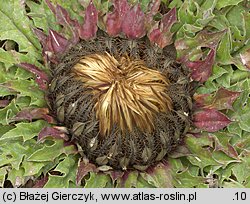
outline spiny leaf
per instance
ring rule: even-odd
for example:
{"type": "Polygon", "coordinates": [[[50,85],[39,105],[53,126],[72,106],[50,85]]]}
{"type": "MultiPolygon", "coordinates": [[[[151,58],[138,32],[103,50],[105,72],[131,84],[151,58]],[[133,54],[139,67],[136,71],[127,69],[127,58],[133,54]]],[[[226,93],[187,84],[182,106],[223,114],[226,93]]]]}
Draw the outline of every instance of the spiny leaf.
{"type": "Polygon", "coordinates": [[[227,133],[217,132],[210,136],[214,138],[215,144],[215,151],[221,151],[228,155],[229,157],[233,158],[238,159],[238,154],[234,147],[230,144],[230,139],[231,141],[232,136],[227,133]]]}
{"type": "Polygon", "coordinates": [[[1,167],[0,170],[0,187],[3,188],[7,173],[7,167],[5,166],[6,167],[1,167]]]}
{"type": "Polygon", "coordinates": [[[38,136],[38,140],[39,142],[43,140],[47,137],[51,137],[57,139],[62,139],[66,141],[68,141],[69,138],[68,137],[66,133],[66,131],[64,131],[59,127],[45,127],[39,132],[38,136]]]}
{"type": "Polygon", "coordinates": [[[173,180],[171,172],[171,167],[169,163],[161,163],[156,166],[148,169],[145,173],[140,173],[141,176],[150,184],[158,188],[172,188],[173,186],[173,180]]]}
{"type": "Polygon", "coordinates": [[[180,61],[184,62],[188,60],[198,60],[202,55],[201,47],[206,47],[211,49],[215,49],[217,46],[222,37],[225,33],[225,30],[211,33],[204,30],[200,32],[193,38],[188,37],[184,38],[177,39],[175,42],[176,50],[177,48],[178,57],[177,57],[180,61]]]}
{"type": "Polygon", "coordinates": [[[99,173],[97,174],[93,172],[90,172],[90,178],[85,181],[86,183],[85,188],[104,188],[107,184],[111,182],[110,177],[107,175],[103,173],[99,173]]]}
{"type": "Polygon", "coordinates": [[[148,9],[148,11],[145,18],[146,18],[146,26],[148,27],[153,26],[149,24],[154,23],[153,19],[154,15],[156,15],[159,10],[161,2],[161,0],[152,0],[154,1],[150,1],[148,7],[147,11],[148,9]]]}
{"type": "Polygon", "coordinates": [[[35,2],[31,0],[26,0],[25,2],[26,6],[30,9],[30,12],[27,13],[27,16],[34,22],[34,26],[42,30],[47,34],[48,34],[48,31],[49,27],[54,27],[52,28],[58,31],[60,28],[60,26],[55,23],[56,19],[53,13],[48,6],[44,0],[39,2],[35,2]]]}
{"type": "Polygon", "coordinates": [[[70,187],[70,183],[75,183],[76,178],[76,174],[77,162],[76,162],[74,157],[71,156],[67,157],[62,161],[62,163],[61,161],[53,171],[55,172],[59,172],[63,175],[60,176],[56,175],[49,175],[48,181],[45,185],[44,187],[47,188],[57,187],[58,188],[68,188],[70,187]]]}
{"type": "Polygon", "coordinates": [[[83,160],[79,160],[78,165],[77,171],[76,180],[77,185],[80,185],[82,179],[90,172],[94,172],[96,170],[96,166],[94,164],[90,163],[89,162],[88,160],[84,159],[83,160]]]}
{"type": "Polygon", "coordinates": [[[114,185],[117,180],[122,178],[124,174],[124,171],[118,170],[111,170],[113,171],[109,171],[105,173],[108,174],[111,178],[113,185],[114,185]]]}
{"type": "Polygon", "coordinates": [[[136,187],[137,183],[137,179],[139,175],[138,171],[126,171],[121,178],[118,178],[117,183],[117,187],[120,188],[129,188],[136,187]]]}
{"type": "Polygon", "coordinates": [[[56,7],[48,0],[46,0],[46,2],[49,7],[54,14],[56,18],[58,23],[63,26],[68,30],[71,32],[71,39],[74,44],[78,42],[79,40],[79,35],[77,25],[79,25],[77,21],[78,20],[75,20],[71,19],[69,12],[61,6],[57,4],[56,7]]]}
{"type": "Polygon", "coordinates": [[[49,113],[49,112],[48,108],[32,108],[28,107],[30,108],[24,108],[19,112],[16,115],[12,120],[15,121],[19,121],[26,120],[31,121],[37,119],[43,119],[49,123],[54,123],[54,121],[53,117],[48,115],[49,113]]]}
{"type": "Polygon", "coordinates": [[[197,186],[202,183],[204,183],[205,179],[200,176],[192,176],[188,170],[186,170],[177,174],[175,174],[174,182],[174,186],[178,188],[192,188],[197,186]]]}
{"type": "Polygon", "coordinates": [[[223,8],[227,6],[236,5],[243,1],[244,0],[222,0],[218,1],[218,2],[216,6],[216,8],[220,10],[222,8],[223,8]]]}
{"type": "Polygon", "coordinates": [[[173,25],[173,24],[177,22],[176,9],[177,8],[172,8],[168,13],[164,15],[159,25],[157,23],[156,25],[148,35],[149,38],[152,43],[156,43],[160,48],[163,48],[172,43],[172,36],[173,34],[170,30],[173,25]]]}
{"type": "Polygon", "coordinates": [[[195,108],[199,108],[206,107],[206,104],[207,106],[210,102],[211,104],[212,96],[211,94],[196,94],[192,97],[194,98],[194,102],[195,108]]]}
{"type": "Polygon", "coordinates": [[[16,124],[16,128],[13,129],[4,134],[0,139],[0,140],[11,139],[9,138],[19,137],[23,137],[23,140],[26,141],[38,135],[38,134],[42,127],[44,127],[46,124],[46,122],[41,120],[36,121],[31,123],[20,123],[16,124]]]}
{"type": "Polygon", "coordinates": [[[6,99],[0,99],[0,108],[3,108],[9,105],[10,101],[6,99]]]}
{"type": "Polygon", "coordinates": [[[208,55],[204,61],[190,61],[186,62],[187,67],[192,71],[191,75],[194,80],[202,83],[206,81],[210,76],[212,72],[212,67],[214,63],[215,57],[215,50],[213,49],[212,48],[208,55]]]}
{"type": "Polygon", "coordinates": [[[19,110],[17,106],[16,105],[15,100],[12,100],[9,105],[8,105],[5,107],[1,109],[0,110],[0,124],[5,125],[9,124],[10,120],[10,118],[14,117],[17,113],[19,110]]]}
{"type": "Polygon", "coordinates": [[[2,86],[11,90],[13,90],[17,92],[19,96],[29,96],[31,99],[31,105],[35,105],[39,107],[43,107],[45,104],[44,97],[44,93],[40,90],[37,87],[36,83],[32,80],[13,80],[6,83],[2,84],[2,86]]]}
{"type": "Polygon", "coordinates": [[[229,156],[225,153],[222,151],[215,151],[213,152],[212,153],[212,158],[219,163],[220,163],[221,167],[224,168],[225,168],[231,163],[239,162],[240,161],[236,159],[229,156]]]}
{"type": "Polygon", "coordinates": [[[250,162],[249,155],[244,158],[243,157],[241,163],[239,163],[235,164],[233,168],[232,169],[233,174],[236,176],[238,182],[242,184],[244,184],[247,180],[249,176],[250,166],[250,162]]]}
{"type": "Polygon", "coordinates": [[[224,88],[220,88],[216,93],[214,96],[213,96],[209,94],[205,94],[195,95],[194,97],[196,106],[198,107],[209,108],[214,108],[218,110],[231,109],[232,111],[232,105],[235,100],[239,97],[240,93],[241,92],[230,91],[224,88]]]}
{"type": "Polygon", "coordinates": [[[45,90],[47,89],[47,86],[49,79],[47,75],[37,67],[34,65],[27,63],[21,63],[17,66],[19,66],[24,69],[34,74],[36,78],[35,79],[38,84],[40,88],[40,89],[45,90]]]}
{"type": "MultiPolygon", "coordinates": [[[[49,32],[48,36],[40,30],[38,29],[33,29],[34,32],[37,36],[39,40],[42,45],[43,49],[43,56],[46,63],[48,60],[48,59],[54,63],[57,63],[58,57],[61,54],[69,48],[70,43],[65,37],[54,30],[50,29],[49,28],[49,32]]],[[[30,71],[30,64],[27,68],[27,65],[23,67],[30,71]]]]}
{"type": "Polygon", "coordinates": [[[131,8],[130,9],[126,14],[124,17],[122,25],[122,30],[128,38],[133,39],[140,38],[144,36],[146,32],[145,21],[145,15],[141,9],[139,3],[131,8]]]}
{"type": "Polygon", "coordinates": [[[39,176],[38,174],[42,168],[47,164],[45,163],[38,162],[34,162],[26,161],[26,160],[22,162],[22,166],[24,169],[24,176],[39,176]]]}
{"type": "MultiPolygon", "coordinates": [[[[205,167],[210,166],[218,165],[218,161],[217,163],[212,157],[212,154],[209,148],[203,148],[206,147],[212,147],[212,143],[213,141],[208,138],[207,135],[202,134],[202,135],[198,137],[188,134],[185,140],[188,148],[192,154],[186,157],[192,164],[199,167],[203,170],[205,167]]],[[[182,169],[184,170],[185,168],[181,166],[182,167],[178,169],[182,169]]]]}
{"type": "Polygon", "coordinates": [[[227,126],[231,121],[229,118],[222,113],[218,111],[215,109],[210,109],[206,108],[194,114],[194,120],[193,118],[194,124],[195,126],[203,130],[205,130],[209,132],[215,132],[227,126]]]}
{"type": "Polygon", "coordinates": [[[13,188],[20,187],[22,185],[24,185],[26,181],[25,180],[24,173],[24,169],[22,168],[18,169],[19,170],[15,169],[11,169],[11,171],[9,171],[8,175],[8,179],[12,184],[15,187],[13,188]]]}
{"type": "Polygon", "coordinates": [[[34,59],[40,59],[41,57],[40,52],[39,54],[40,47],[39,43],[33,34],[30,28],[31,24],[28,19],[25,15],[25,11],[24,4],[21,3],[21,1],[11,0],[3,0],[1,1],[0,12],[0,21],[5,25],[0,27],[0,40],[4,40],[9,39],[14,41],[18,43],[20,52],[27,52],[30,57],[34,59]]]}
{"type": "Polygon", "coordinates": [[[216,93],[216,94],[212,100],[212,104],[209,106],[216,108],[218,110],[228,109],[232,109],[232,105],[235,100],[239,97],[240,93],[240,92],[229,91],[229,90],[222,88],[220,88],[216,93]]]}
{"type": "Polygon", "coordinates": [[[0,145],[3,153],[0,158],[0,166],[8,165],[15,169],[19,169],[25,157],[30,155],[31,154],[38,148],[40,148],[40,146],[32,146],[34,147],[28,146],[32,144],[34,145],[34,142],[29,142],[31,143],[24,144],[22,140],[15,139],[11,138],[13,139],[3,140],[1,141],[0,145]]]}
{"type": "Polygon", "coordinates": [[[127,0],[114,0],[113,2],[114,10],[112,13],[108,13],[106,17],[106,25],[107,33],[111,36],[115,36],[121,33],[122,29],[122,24],[124,16],[125,16],[129,9],[130,8],[128,4],[127,0]]]}
{"type": "Polygon", "coordinates": [[[49,146],[45,145],[40,149],[35,152],[30,156],[29,156],[27,160],[30,161],[40,162],[51,161],[58,157],[63,153],[67,154],[66,155],[70,154],[75,153],[75,147],[72,145],[64,147],[64,143],[63,140],[55,140],[54,144],[49,146]]]}

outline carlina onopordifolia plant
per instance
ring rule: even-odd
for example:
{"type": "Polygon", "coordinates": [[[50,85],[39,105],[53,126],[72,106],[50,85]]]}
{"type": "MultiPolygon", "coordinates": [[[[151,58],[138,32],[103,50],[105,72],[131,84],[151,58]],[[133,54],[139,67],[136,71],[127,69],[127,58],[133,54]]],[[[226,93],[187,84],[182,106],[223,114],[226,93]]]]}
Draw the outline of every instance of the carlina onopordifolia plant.
{"type": "Polygon", "coordinates": [[[133,4],[125,0],[110,2],[108,11],[104,13],[97,9],[92,1],[85,5],[83,22],[71,17],[66,9],[49,1],[45,0],[62,29],[60,33],[50,28],[47,33],[39,28],[32,28],[42,44],[44,63],[49,69],[51,74],[48,76],[34,65],[20,62],[19,66],[37,75],[36,80],[40,88],[45,92],[50,115],[54,118],[53,122],[49,116],[49,121],[56,125],[55,127],[41,131],[39,136],[56,135],[60,137],[57,126],[66,127],[67,139],[79,145],[82,150],[82,156],[97,166],[103,166],[115,169],[129,170],[136,169],[144,172],[150,165],[157,164],[166,158],[167,154],[180,144],[187,133],[197,134],[200,130],[215,132],[225,127],[230,123],[230,119],[214,107],[213,103],[219,101],[221,96],[229,98],[225,103],[230,107],[234,100],[239,96],[238,92],[229,91],[223,88],[219,89],[214,97],[203,95],[193,96],[196,87],[207,81],[212,72],[217,47],[221,37],[225,34],[225,30],[213,33],[206,31],[200,32],[196,37],[210,42],[202,46],[208,49],[206,55],[195,61],[190,61],[190,57],[181,43],[175,40],[176,28],[173,27],[178,23],[176,8],[166,9],[160,1],[151,1],[146,9],[142,10],[139,3],[133,4]],[[176,49],[181,53],[185,53],[177,58],[176,49]]]}
{"type": "MultiPolygon", "coordinates": [[[[189,130],[192,118],[192,88],[190,74],[187,65],[193,69],[191,75],[200,82],[205,82],[210,73],[200,73],[202,66],[207,66],[207,72],[212,72],[209,68],[214,60],[216,45],[213,44],[205,62],[177,62],[175,49],[173,45],[171,29],[172,25],[177,22],[176,9],[174,8],[167,12],[159,10],[161,1],[153,1],[146,14],[140,9],[140,4],[130,5],[127,0],[113,2],[113,10],[104,16],[105,30],[97,27],[98,19],[98,11],[91,0],[85,11],[85,19],[82,25],[76,20],[70,18],[66,10],[59,5],[55,6],[49,1],[46,2],[55,15],[59,24],[68,28],[71,32],[69,39],[50,28],[48,35],[37,29],[33,29],[42,43],[44,58],[51,71],[51,78],[47,91],[47,100],[51,114],[60,126],[65,126],[68,131],[69,138],[80,145],[84,154],[90,161],[99,166],[108,165],[115,169],[128,169],[132,168],[143,170],[160,161],[178,144],[189,130]],[[160,22],[154,21],[154,15],[158,13],[162,14],[160,22]]],[[[193,119],[201,118],[200,114],[207,114],[202,112],[193,119]]],[[[32,65],[20,64],[25,68],[32,65]]]]}

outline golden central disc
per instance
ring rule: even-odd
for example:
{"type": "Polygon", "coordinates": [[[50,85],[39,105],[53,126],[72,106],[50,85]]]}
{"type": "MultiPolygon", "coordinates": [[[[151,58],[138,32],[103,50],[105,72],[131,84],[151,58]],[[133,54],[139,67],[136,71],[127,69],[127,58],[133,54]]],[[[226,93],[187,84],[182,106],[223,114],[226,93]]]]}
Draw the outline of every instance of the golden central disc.
{"type": "Polygon", "coordinates": [[[92,54],[82,57],[77,64],[73,67],[72,72],[78,80],[82,81],[84,86],[90,91],[96,101],[94,107],[96,113],[96,117],[99,121],[99,127],[100,135],[110,134],[110,132],[115,125],[119,127],[123,134],[127,131],[132,131],[134,126],[136,126],[144,132],[151,133],[154,129],[154,119],[159,112],[166,112],[172,110],[172,102],[167,92],[167,90],[169,83],[168,79],[158,71],[148,68],[142,60],[138,59],[132,59],[125,55],[117,59],[107,53],[101,54],[92,54]]]}

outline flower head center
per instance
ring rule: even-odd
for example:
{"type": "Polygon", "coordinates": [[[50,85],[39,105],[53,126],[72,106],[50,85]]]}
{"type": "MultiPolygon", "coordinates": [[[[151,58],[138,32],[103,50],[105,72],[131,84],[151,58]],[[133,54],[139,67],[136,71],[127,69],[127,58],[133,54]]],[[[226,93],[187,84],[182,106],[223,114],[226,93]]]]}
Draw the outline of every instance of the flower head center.
{"type": "Polygon", "coordinates": [[[72,71],[83,84],[86,88],[87,87],[96,99],[95,106],[96,116],[99,121],[99,126],[100,134],[104,136],[112,131],[112,127],[116,126],[122,133],[131,132],[135,126],[144,132],[152,132],[154,129],[154,119],[157,113],[170,111],[172,107],[172,102],[168,94],[167,90],[169,83],[167,77],[160,72],[147,67],[143,61],[139,59],[133,59],[126,55],[116,58],[107,53],[103,54],[91,54],[82,57],[77,64],[73,67],[72,71]]]}

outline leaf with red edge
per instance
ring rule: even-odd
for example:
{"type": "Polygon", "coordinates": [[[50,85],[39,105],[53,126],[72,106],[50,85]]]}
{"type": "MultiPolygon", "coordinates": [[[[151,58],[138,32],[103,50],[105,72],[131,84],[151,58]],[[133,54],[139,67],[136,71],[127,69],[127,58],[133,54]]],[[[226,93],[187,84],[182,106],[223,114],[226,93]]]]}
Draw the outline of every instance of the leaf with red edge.
{"type": "Polygon", "coordinates": [[[115,36],[121,33],[122,29],[122,24],[124,17],[130,8],[129,4],[128,4],[127,0],[114,0],[113,4],[114,8],[114,10],[112,13],[108,13],[106,17],[106,27],[107,33],[111,36],[115,36]]]}
{"type": "Polygon", "coordinates": [[[16,121],[28,120],[31,121],[35,119],[43,119],[47,121],[49,123],[55,123],[55,122],[52,116],[48,115],[49,113],[49,112],[48,108],[25,108],[16,114],[16,116],[11,120],[16,121]]]}
{"type": "Polygon", "coordinates": [[[227,116],[215,109],[212,109],[204,108],[193,115],[193,122],[196,127],[209,132],[215,132],[222,129],[228,125],[231,121],[227,116]]]}
{"type": "Polygon", "coordinates": [[[114,170],[106,172],[106,174],[110,175],[110,176],[114,185],[115,181],[117,181],[117,180],[122,178],[124,174],[124,171],[114,170]]]}
{"type": "Polygon", "coordinates": [[[85,11],[85,16],[84,23],[83,25],[79,27],[79,35],[81,39],[89,40],[90,39],[94,38],[98,29],[97,25],[98,19],[98,12],[94,5],[92,0],[91,0],[88,6],[85,11]]]}
{"type": "Polygon", "coordinates": [[[190,58],[196,55],[198,60],[202,55],[201,47],[209,48],[215,50],[215,49],[220,41],[227,30],[216,32],[211,33],[204,30],[204,31],[199,32],[194,38],[181,38],[176,40],[175,42],[175,46],[178,54],[177,59],[182,62],[190,61],[189,60],[190,58]]]}
{"type": "Polygon", "coordinates": [[[171,172],[171,167],[169,163],[165,162],[162,162],[157,165],[158,166],[153,167],[149,167],[145,173],[140,173],[141,176],[150,184],[156,187],[161,188],[172,188],[173,186],[173,180],[171,172]]]}
{"type": "Polygon", "coordinates": [[[73,44],[76,44],[79,40],[79,35],[77,27],[77,20],[75,20],[71,19],[70,15],[69,15],[68,11],[59,5],[57,3],[56,7],[53,5],[52,4],[49,0],[45,0],[48,6],[55,15],[58,23],[63,26],[67,28],[67,29],[71,31],[72,35],[72,39],[73,44]]]}
{"type": "Polygon", "coordinates": [[[207,108],[214,108],[218,110],[231,109],[232,111],[232,105],[235,100],[239,97],[240,93],[241,92],[230,91],[224,88],[220,88],[213,97],[211,94],[207,94],[195,95],[194,98],[196,107],[198,108],[202,107],[207,108]]]}
{"type": "Polygon", "coordinates": [[[229,156],[233,158],[239,159],[238,158],[238,154],[234,147],[230,144],[230,139],[231,141],[232,135],[231,137],[228,133],[222,132],[218,132],[213,134],[209,134],[211,135],[209,136],[213,138],[215,145],[215,151],[221,151],[228,155],[229,156]]]}
{"type": "Polygon", "coordinates": [[[194,102],[195,109],[196,108],[201,108],[206,106],[207,104],[211,103],[211,98],[212,98],[211,94],[196,94],[193,96],[194,102]]]}
{"type": "Polygon", "coordinates": [[[77,185],[80,185],[81,182],[84,177],[90,172],[96,171],[96,166],[94,164],[90,163],[89,162],[87,159],[82,159],[84,160],[79,160],[77,171],[76,180],[77,185]]]}
{"type": "Polygon", "coordinates": [[[43,47],[46,47],[47,41],[47,36],[44,32],[39,29],[35,28],[33,28],[33,32],[35,33],[39,40],[39,41],[43,47]]]}
{"type": "Polygon", "coordinates": [[[6,99],[0,99],[0,108],[3,108],[9,105],[10,103],[10,101],[6,99]]]}
{"type": "Polygon", "coordinates": [[[34,74],[35,74],[36,78],[37,79],[35,79],[40,88],[40,89],[45,90],[47,89],[47,86],[49,81],[49,77],[42,71],[37,67],[34,65],[27,63],[21,63],[16,66],[18,66],[34,74]]]}
{"type": "Polygon", "coordinates": [[[120,188],[129,188],[136,187],[139,174],[138,171],[125,171],[122,177],[119,177],[117,181],[117,187],[120,188]]]}
{"type": "Polygon", "coordinates": [[[128,38],[133,39],[139,38],[143,37],[146,33],[145,19],[145,15],[141,9],[139,3],[131,8],[130,9],[126,14],[124,17],[122,25],[122,30],[123,32],[128,38]]]}
{"type": "Polygon", "coordinates": [[[60,54],[61,54],[67,50],[70,46],[70,42],[63,36],[57,32],[51,29],[49,29],[49,34],[48,36],[38,29],[33,29],[43,47],[43,53],[45,61],[48,59],[54,63],[57,63],[57,55],[60,54]]]}
{"type": "Polygon", "coordinates": [[[69,41],[67,39],[57,32],[53,30],[49,30],[49,34],[47,40],[47,45],[48,51],[52,51],[53,53],[58,54],[62,53],[67,49],[69,45],[69,41]]]}
{"type": "Polygon", "coordinates": [[[173,33],[170,31],[173,24],[177,22],[176,8],[172,8],[168,13],[164,15],[160,23],[156,24],[152,30],[148,35],[149,38],[152,43],[156,43],[160,48],[163,48],[172,43],[172,37],[173,33]]]}
{"type": "Polygon", "coordinates": [[[65,131],[64,131],[59,127],[53,126],[55,127],[45,127],[39,132],[38,137],[39,138],[37,138],[39,142],[43,140],[48,137],[52,137],[58,139],[62,139],[66,141],[69,139],[65,131]]]}
{"type": "Polygon", "coordinates": [[[215,59],[215,50],[213,49],[212,48],[208,55],[204,61],[188,61],[185,63],[188,68],[192,71],[191,76],[195,81],[198,81],[202,83],[206,81],[210,76],[212,72],[212,67],[214,63],[215,59]]]}
{"type": "Polygon", "coordinates": [[[240,93],[241,92],[238,92],[230,91],[224,88],[220,88],[217,92],[213,99],[212,100],[212,104],[208,107],[212,107],[217,109],[218,110],[228,109],[232,109],[232,105],[235,100],[239,97],[240,93]]]}
{"type": "Polygon", "coordinates": [[[146,24],[147,28],[149,24],[150,26],[153,22],[154,24],[153,16],[154,18],[154,14],[155,16],[159,10],[161,2],[161,0],[154,0],[150,2],[148,6],[148,11],[145,18],[146,18],[146,24]]]}

